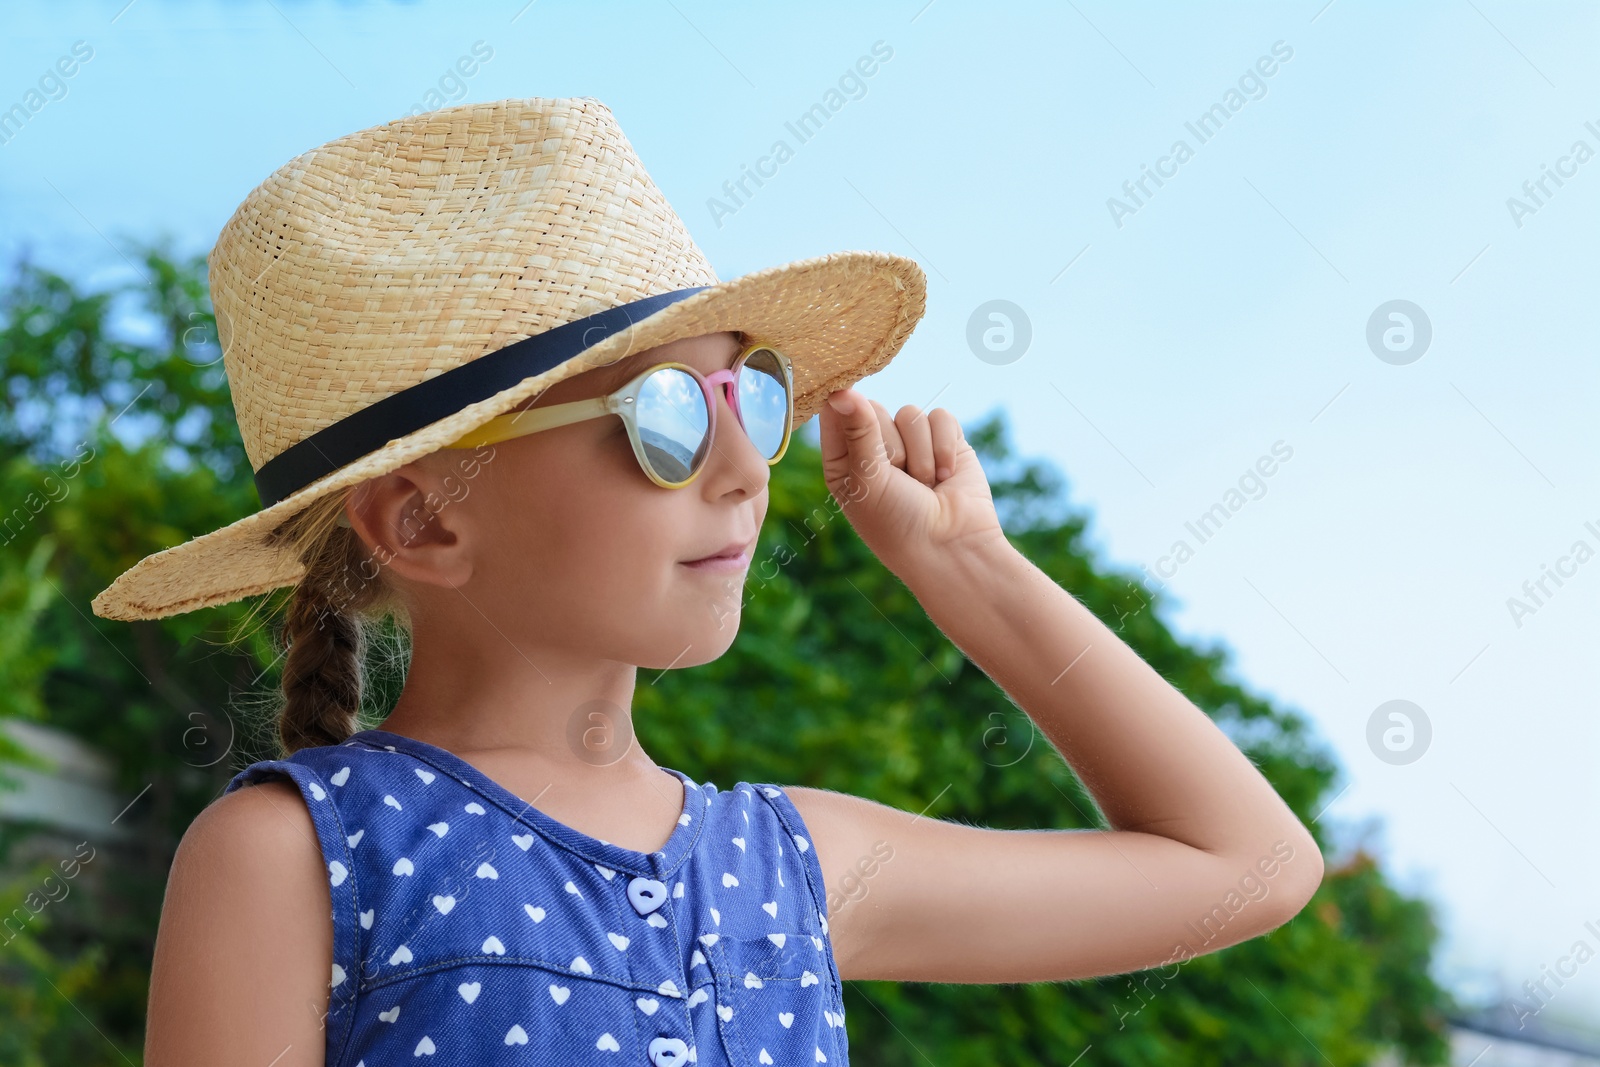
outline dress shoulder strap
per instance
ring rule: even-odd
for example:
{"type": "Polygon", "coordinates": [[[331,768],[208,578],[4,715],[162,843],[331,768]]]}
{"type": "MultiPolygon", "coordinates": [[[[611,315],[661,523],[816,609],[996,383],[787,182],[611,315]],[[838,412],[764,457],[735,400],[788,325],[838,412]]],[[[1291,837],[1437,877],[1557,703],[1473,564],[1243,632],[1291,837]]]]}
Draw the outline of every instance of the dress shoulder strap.
{"type": "Polygon", "coordinates": [[[811,899],[823,937],[828,941],[825,957],[832,979],[833,1009],[839,1026],[843,1026],[844,1010],[841,981],[833,951],[828,926],[828,910],[826,882],[815,850],[811,845],[810,834],[802,816],[783,787],[770,783],[752,783],[756,792],[773,810],[788,836],[788,841],[800,855],[811,899]]]}
{"type": "Polygon", "coordinates": [[[264,760],[253,763],[237,773],[224,788],[224,795],[264,780],[286,777],[298,787],[310,813],[329,879],[333,929],[333,963],[331,968],[329,1009],[325,1025],[326,1044],[325,1061],[331,1067],[339,1063],[354,1020],[360,961],[362,957],[360,914],[361,906],[348,831],[331,796],[342,785],[340,768],[349,763],[348,753],[341,753],[339,745],[302,749],[284,760],[264,760]]]}

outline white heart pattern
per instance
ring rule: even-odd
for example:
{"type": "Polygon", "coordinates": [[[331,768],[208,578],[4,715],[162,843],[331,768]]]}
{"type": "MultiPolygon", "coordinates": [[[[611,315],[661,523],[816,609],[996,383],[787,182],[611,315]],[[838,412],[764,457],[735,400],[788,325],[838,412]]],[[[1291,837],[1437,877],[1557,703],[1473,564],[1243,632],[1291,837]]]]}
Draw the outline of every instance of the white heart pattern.
{"type": "MultiPolygon", "coordinates": [[[[632,1030],[624,1020],[612,1019],[610,1024],[621,1028],[596,1035],[593,1046],[599,1051],[620,1052],[625,1038],[632,1056],[648,1044],[647,1062],[656,1067],[694,1067],[693,1032],[671,1037],[670,1011],[660,1011],[665,998],[687,998],[688,1009],[710,1003],[720,1024],[732,1022],[736,1014],[735,996],[722,1003],[708,980],[711,956],[723,952],[717,932],[694,934],[695,927],[706,930],[702,920],[709,915],[714,931],[722,925],[721,909],[729,912],[729,930],[755,937],[765,936],[777,950],[787,952],[789,935],[810,939],[821,959],[829,950],[827,917],[806,893],[806,880],[793,869],[803,862],[786,851],[792,848],[804,855],[813,849],[807,835],[793,833],[762,804],[754,801],[754,788],[763,788],[768,798],[781,797],[783,791],[759,786],[740,789],[738,799],[731,793],[720,794],[709,782],[685,804],[706,812],[705,826],[694,829],[703,856],[696,896],[689,896],[686,875],[670,881],[643,872],[674,868],[685,855],[681,849],[671,856],[665,849],[642,857],[597,838],[590,842],[591,850],[551,849],[536,827],[518,816],[515,809],[495,802],[494,824],[485,835],[474,835],[469,826],[453,826],[445,819],[461,819],[450,814],[452,801],[461,803],[466,814],[488,815],[486,803],[455,800],[457,776],[434,767],[424,770],[415,760],[395,761],[388,780],[371,780],[372,767],[364,767],[364,781],[353,782],[352,767],[330,761],[317,767],[317,782],[302,781],[308,799],[330,802],[336,789],[350,786],[375,792],[389,785],[391,794],[379,793],[384,805],[407,814],[406,823],[377,822],[372,848],[363,853],[354,849],[365,842],[365,830],[337,831],[351,850],[325,865],[332,888],[359,881],[373,899],[383,895],[364,885],[372,870],[389,863],[395,878],[415,877],[415,883],[385,883],[422,891],[392,895],[394,915],[386,904],[386,927],[377,928],[374,908],[356,913],[361,927],[377,945],[395,944],[390,926],[427,928],[415,922],[418,897],[429,900],[437,916],[455,916],[448,922],[436,922],[429,932],[444,933],[453,944],[446,946],[449,956],[472,958],[471,940],[461,945],[457,939],[481,940],[481,954],[502,958],[510,956],[508,944],[495,934],[483,935],[483,929],[505,928],[517,943],[518,956],[543,957],[551,971],[560,973],[559,952],[580,949],[584,954],[569,957],[568,973],[587,977],[606,970],[604,963],[618,959],[585,939],[564,942],[569,922],[575,919],[592,923],[618,905],[604,899],[610,891],[594,882],[580,867],[586,863],[605,880],[624,888],[629,905],[652,932],[629,931],[630,919],[611,919],[621,929],[590,925],[589,930],[604,933],[616,953],[656,953],[658,930],[671,946],[671,931],[689,930],[691,938],[690,975],[698,978],[681,991],[674,980],[662,980],[654,992],[633,992],[635,1009],[649,1021],[632,1030]],[[470,893],[473,883],[458,897],[453,889],[432,894],[422,887],[432,882],[459,883],[460,874],[473,869],[478,880],[528,881],[530,886],[519,891],[551,903],[544,906],[524,902],[523,909],[532,924],[552,923],[535,931],[506,924],[505,908],[514,907],[515,896],[505,901],[497,888],[482,887],[477,897],[470,893]],[[537,841],[542,849],[532,864],[506,857],[503,842],[509,837],[518,850],[529,855],[537,841]],[[426,788],[447,776],[453,781],[435,792],[421,791],[401,780],[409,768],[426,788]],[[579,901],[570,910],[552,895],[550,877],[562,879],[565,891],[579,901]],[[809,904],[819,920],[811,931],[795,931],[802,923],[798,918],[809,904]],[[418,842],[417,828],[423,826],[440,841],[437,852],[418,842]],[[769,917],[752,923],[751,901],[769,917]],[[621,868],[595,860],[600,854],[621,861],[621,868]],[[727,890],[746,886],[746,894],[716,894],[716,888],[727,890]],[[764,935],[748,932],[752,925],[776,930],[764,935]],[[585,956],[594,952],[602,963],[592,966],[585,956]],[[418,852],[418,856],[399,855],[400,848],[418,852]],[[450,879],[441,863],[448,864],[455,877],[450,879]],[[408,796],[409,811],[397,797],[408,796]],[[502,879],[498,866],[509,864],[502,879]],[[734,857],[729,849],[738,848],[742,856],[734,857]],[[658,1031],[655,1016],[663,1016],[658,1031]],[[767,867],[776,851],[775,866],[767,867]]],[[[798,1003],[761,1005],[751,1000],[750,1011],[738,1012],[748,1026],[749,1043],[758,1047],[757,1062],[767,1065],[801,1063],[803,1043],[821,1037],[812,1033],[815,1017],[801,1014],[798,1003]],[[770,1028],[775,1019],[783,1030],[799,1029],[793,1040],[770,1028]]],[[[498,977],[466,981],[458,970],[455,990],[468,1010],[482,1016],[481,1022],[504,1023],[504,1046],[532,1046],[533,1030],[498,1017],[501,998],[508,996],[498,977]],[[481,1010],[475,1004],[487,992],[492,993],[481,1010]]],[[[450,1060],[462,1051],[450,1032],[443,1030],[442,1047],[429,1035],[415,1032],[427,1025],[414,1009],[404,1030],[397,1025],[389,1031],[399,1043],[414,1042],[414,1056],[438,1055],[450,1060]]],[[[388,958],[391,968],[410,973],[413,962],[430,969],[447,957],[428,943],[426,960],[416,956],[406,944],[398,944],[388,958]]],[[[578,984],[551,982],[547,987],[554,1005],[563,1012],[578,984]]],[[[745,990],[763,990],[772,979],[751,968],[735,978],[745,990]]],[[[605,1015],[590,1015],[590,990],[583,991],[568,1018],[604,1021],[605,1015]]],[[[352,974],[339,964],[331,966],[331,987],[342,989],[352,974]]],[[[798,978],[798,989],[821,985],[821,971],[802,970],[798,978]]],[[[378,1015],[383,1022],[398,1024],[401,1006],[396,1003],[378,1015]]],[[[827,1006],[821,1011],[830,1028],[843,1026],[843,1017],[827,1006]]],[[[330,825],[336,825],[329,814],[330,805],[312,808],[330,825]]],[[[816,1042],[813,1055],[818,1064],[826,1064],[829,1057],[816,1042]]],[[[471,781],[459,781],[469,796],[478,791],[471,781]]],[[[834,997],[831,986],[821,994],[825,1005],[834,997]]],[[[675,834],[675,843],[690,844],[686,834],[675,834]]],[[[692,822],[687,810],[678,821],[682,827],[692,822]]],[[[795,989],[792,977],[778,983],[795,989]]],[[[381,959],[381,947],[373,955],[381,959]]]]}

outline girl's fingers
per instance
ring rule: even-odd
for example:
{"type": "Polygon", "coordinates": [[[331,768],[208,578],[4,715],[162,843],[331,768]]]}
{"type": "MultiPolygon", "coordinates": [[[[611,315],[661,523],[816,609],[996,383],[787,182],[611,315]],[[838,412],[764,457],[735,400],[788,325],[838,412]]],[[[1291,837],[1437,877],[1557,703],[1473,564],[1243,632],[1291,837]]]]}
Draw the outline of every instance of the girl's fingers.
{"type": "Polygon", "coordinates": [[[931,487],[934,483],[934,451],[930,420],[914,405],[907,404],[900,409],[895,418],[906,450],[906,461],[904,469],[915,479],[931,487]]]}
{"type": "Polygon", "coordinates": [[[878,420],[885,452],[882,461],[892,466],[903,469],[906,456],[906,447],[899,429],[885,407],[875,399],[870,401],[878,420]]]}
{"type": "Polygon", "coordinates": [[[824,475],[827,483],[841,503],[853,504],[864,498],[889,475],[889,469],[881,457],[888,445],[883,439],[881,417],[866,405],[866,398],[856,391],[848,388],[830,394],[821,415],[822,423],[820,429],[824,475]],[[840,414],[834,405],[836,401],[851,406],[851,412],[840,414]]]}
{"type": "Polygon", "coordinates": [[[856,411],[842,416],[831,410],[824,419],[824,468],[831,485],[841,480],[847,468],[854,468],[857,483],[876,483],[891,466],[900,469],[930,488],[953,476],[964,441],[960,424],[949,410],[937,407],[925,413],[914,405],[905,405],[893,416],[879,401],[863,397],[857,390],[838,390],[832,396],[855,403],[856,411]],[[878,432],[872,433],[874,421],[878,432]]]}
{"type": "Polygon", "coordinates": [[[953,476],[962,435],[960,423],[952,413],[943,408],[935,408],[929,415],[936,480],[942,481],[953,476]]]}

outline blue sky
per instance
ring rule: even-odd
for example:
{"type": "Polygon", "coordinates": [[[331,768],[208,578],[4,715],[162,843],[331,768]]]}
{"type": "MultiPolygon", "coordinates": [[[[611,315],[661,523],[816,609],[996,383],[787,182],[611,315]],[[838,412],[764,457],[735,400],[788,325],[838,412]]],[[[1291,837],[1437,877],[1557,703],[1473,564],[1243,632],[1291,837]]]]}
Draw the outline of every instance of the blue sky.
{"type": "MultiPolygon", "coordinates": [[[[1376,848],[1399,883],[1438,902],[1447,931],[1439,973],[1469,995],[1519,991],[1600,920],[1595,704],[1600,563],[1600,513],[1593,413],[1600,388],[1595,351],[1600,129],[1593,6],[1470,0],[1397,6],[1358,2],[1208,5],[817,3],[793,9],[679,1],[593,8],[554,0],[393,4],[111,2],[14,6],[0,44],[0,110],[46,81],[52,97],[0,146],[0,258],[20,249],[91,284],[127,275],[128,242],[169,233],[182,251],[204,251],[245,193],[294,154],[427,103],[588,94],[606,102],[722,277],[841,248],[880,248],[916,257],[929,275],[929,311],[899,358],[861,387],[887,405],[943,405],[967,422],[1004,407],[1023,453],[1050,458],[1065,472],[1104,559],[1162,582],[1174,625],[1190,639],[1227,645],[1244,682],[1310,716],[1347,771],[1322,820],[1376,848]],[[1432,734],[1420,758],[1390,763],[1368,736],[1375,712],[1396,699],[1421,709],[1432,734]],[[1008,324],[973,314],[993,300],[1019,307],[1032,336],[1025,351],[979,352],[968,335],[1008,324]],[[843,103],[803,143],[786,126],[837,88],[843,103]],[[771,175],[730,213],[723,186],[758,166],[771,175]],[[1410,321],[1387,317],[1392,301],[1408,301],[1410,321]],[[793,153],[763,163],[781,138],[793,153]]],[[[1547,1011],[1580,1017],[1600,1011],[1600,966],[1569,980],[1547,1011]]]]}

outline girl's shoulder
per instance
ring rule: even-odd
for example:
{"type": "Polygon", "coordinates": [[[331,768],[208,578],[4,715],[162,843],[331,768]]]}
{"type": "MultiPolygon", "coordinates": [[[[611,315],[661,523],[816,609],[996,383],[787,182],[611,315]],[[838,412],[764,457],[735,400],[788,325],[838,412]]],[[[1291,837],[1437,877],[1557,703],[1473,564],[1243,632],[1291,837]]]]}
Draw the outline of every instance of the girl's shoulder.
{"type": "Polygon", "coordinates": [[[325,1005],[329,986],[332,930],[328,923],[306,925],[306,917],[326,913],[330,896],[313,819],[289,782],[265,782],[262,787],[219,798],[200,812],[183,834],[169,871],[153,963],[149,1011],[152,1035],[160,1035],[150,1053],[163,1061],[265,1062],[289,1043],[320,1043],[321,1023],[304,1005],[325,1005]],[[197,1018],[230,1020],[225,1029],[189,1026],[197,1018]],[[253,961],[272,960],[272,982],[264,983],[253,961]]]}
{"type": "Polygon", "coordinates": [[[380,750],[362,734],[358,734],[343,742],[300,749],[286,757],[258,760],[237,771],[224,790],[223,796],[235,792],[244,786],[278,778],[286,778],[316,799],[317,790],[326,792],[328,787],[338,777],[340,768],[349,765],[359,755],[380,750]]]}
{"type": "Polygon", "coordinates": [[[411,741],[404,750],[381,742],[382,731],[363,731],[340,743],[300,749],[286,757],[259,760],[239,769],[223,790],[224,797],[254,785],[278,781],[277,790],[298,791],[330,857],[343,853],[341,819],[370,803],[384,803],[400,807],[393,795],[405,782],[431,784],[441,773],[410,747],[432,748],[411,741]]]}

